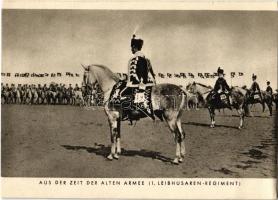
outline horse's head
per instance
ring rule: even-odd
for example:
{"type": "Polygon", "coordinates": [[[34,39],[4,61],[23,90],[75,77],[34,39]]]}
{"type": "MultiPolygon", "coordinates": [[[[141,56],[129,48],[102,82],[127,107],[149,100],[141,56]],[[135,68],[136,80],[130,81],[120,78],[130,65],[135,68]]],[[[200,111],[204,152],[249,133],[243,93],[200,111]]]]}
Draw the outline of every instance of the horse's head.
{"type": "Polygon", "coordinates": [[[95,85],[98,84],[100,89],[104,92],[108,92],[112,89],[115,84],[115,83],[119,81],[119,77],[115,74],[107,67],[103,65],[97,64],[92,64],[87,67],[86,67],[82,65],[85,71],[84,70],[83,80],[83,84],[92,88],[95,88],[95,85]]]}
{"type": "Polygon", "coordinates": [[[84,67],[83,80],[83,84],[86,86],[92,87],[96,84],[97,80],[92,71],[91,66],[86,66],[82,65],[83,69],[84,67]]]}
{"type": "Polygon", "coordinates": [[[192,84],[190,83],[187,87],[188,90],[192,90],[196,91],[196,92],[201,94],[201,95],[209,93],[212,89],[212,87],[210,86],[205,85],[200,83],[194,82],[192,84]]]}

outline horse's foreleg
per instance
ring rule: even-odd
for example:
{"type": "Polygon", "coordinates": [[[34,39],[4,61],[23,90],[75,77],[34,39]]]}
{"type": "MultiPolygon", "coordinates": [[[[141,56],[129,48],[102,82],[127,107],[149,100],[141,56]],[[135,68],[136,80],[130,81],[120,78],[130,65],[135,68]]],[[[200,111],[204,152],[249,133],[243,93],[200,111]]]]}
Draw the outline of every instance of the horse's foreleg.
{"type": "Polygon", "coordinates": [[[271,101],[268,105],[269,110],[270,114],[271,117],[272,115],[272,103],[271,101]]]}
{"type": "Polygon", "coordinates": [[[121,154],[121,143],[120,142],[121,132],[120,128],[121,124],[120,118],[118,118],[117,123],[117,129],[116,144],[116,154],[121,154]]]}
{"type": "Polygon", "coordinates": [[[215,127],[215,110],[213,108],[209,108],[210,117],[211,119],[211,123],[210,127],[213,128],[215,127]]]}
{"type": "Polygon", "coordinates": [[[111,141],[111,149],[110,153],[107,158],[110,160],[111,160],[114,158],[118,159],[119,157],[118,152],[116,152],[117,146],[118,144],[120,150],[120,136],[118,133],[119,130],[118,125],[120,124],[119,119],[119,112],[114,111],[110,111],[107,105],[105,107],[105,111],[108,117],[109,125],[110,125],[111,141]]]}
{"type": "Polygon", "coordinates": [[[196,102],[196,110],[199,110],[199,102],[197,98],[195,99],[197,99],[196,102]]]}
{"type": "Polygon", "coordinates": [[[111,148],[110,153],[107,157],[109,160],[113,160],[114,156],[116,152],[116,145],[117,137],[116,139],[117,131],[117,123],[113,120],[114,121],[110,121],[110,132],[111,136],[110,134],[111,140],[111,148]]]}
{"type": "Polygon", "coordinates": [[[261,104],[262,104],[263,113],[265,110],[265,102],[263,100],[261,104]]]}
{"type": "Polygon", "coordinates": [[[241,129],[243,128],[244,116],[244,112],[243,108],[241,108],[237,110],[239,114],[240,118],[240,124],[238,128],[241,129]]]}

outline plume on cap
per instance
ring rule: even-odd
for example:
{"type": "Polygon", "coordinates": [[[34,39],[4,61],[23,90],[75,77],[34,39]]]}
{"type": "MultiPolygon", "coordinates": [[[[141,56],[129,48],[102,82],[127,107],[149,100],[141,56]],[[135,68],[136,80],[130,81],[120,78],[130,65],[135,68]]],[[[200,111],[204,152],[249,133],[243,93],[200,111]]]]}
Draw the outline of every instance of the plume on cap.
{"type": "Polygon", "coordinates": [[[254,74],[252,74],[252,78],[255,79],[258,77],[254,74]]]}

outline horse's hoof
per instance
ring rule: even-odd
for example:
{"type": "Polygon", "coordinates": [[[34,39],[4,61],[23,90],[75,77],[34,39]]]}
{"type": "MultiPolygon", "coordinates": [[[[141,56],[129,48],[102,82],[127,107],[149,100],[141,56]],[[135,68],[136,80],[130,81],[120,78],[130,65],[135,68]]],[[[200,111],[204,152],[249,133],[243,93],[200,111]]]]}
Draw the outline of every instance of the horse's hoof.
{"type": "Polygon", "coordinates": [[[119,155],[118,154],[114,154],[113,159],[114,157],[117,161],[119,159],[119,155]]]}
{"type": "Polygon", "coordinates": [[[238,129],[241,129],[239,130],[243,129],[243,126],[239,126],[238,129]]]}
{"type": "Polygon", "coordinates": [[[176,158],[172,161],[173,164],[178,165],[179,164],[179,160],[180,159],[176,158]]]}
{"type": "Polygon", "coordinates": [[[212,128],[216,127],[212,124],[209,126],[212,128]]]}
{"type": "Polygon", "coordinates": [[[111,153],[108,157],[107,155],[107,159],[111,161],[113,160],[113,155],[111,153]]]}
{"type": "Polygon", "coordinates": [[[180,163],[184,162],[183,161],[183,158],[179,158],[178,161],[180,163]]]}

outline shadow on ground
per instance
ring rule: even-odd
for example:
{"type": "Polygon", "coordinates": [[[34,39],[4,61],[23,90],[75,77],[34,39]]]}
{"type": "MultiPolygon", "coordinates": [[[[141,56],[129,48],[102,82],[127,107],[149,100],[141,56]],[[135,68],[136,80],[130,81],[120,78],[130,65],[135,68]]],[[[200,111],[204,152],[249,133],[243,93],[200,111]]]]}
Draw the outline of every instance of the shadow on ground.
{"type": "MultiPolygon", "coordinates": [[[[197,126],[210,127],[210,125],[208,124],[203,123],[191,122],[185,122],[187,123],[183,123],[181,124],[192,125],[197,126]]],[[[228,128],[238,129],[238,127],[231,126],[225,125],[215,125],[215,127],[219,127],[228,128]]]]}
{"type": "MultiPolygon", "coordinates": [[[[138,156],[159,160],[163,162],[168,163],[172,162],[172,159],[168,158],[169,157],[162,156],[160,152],[151,151],[142,149],[140,150],[127,150],[123,148],[121,150],[121,156],[125,156],[129,157],[138,156]]],[[[68,150],[72,150],[76,151],[81,150],[85,150],[89,153],[93,153],[97,155],[102,156],[106,158],[109,155],[111,148],[102,144],[97,144],[96,142],[95,147],[78,146],[64,145],[60,145],[63,147],[68,150]]]]}

